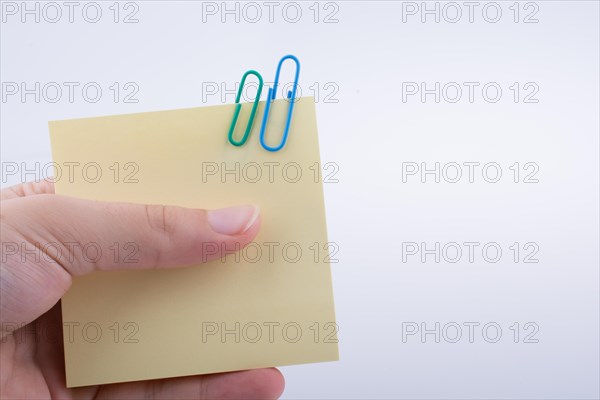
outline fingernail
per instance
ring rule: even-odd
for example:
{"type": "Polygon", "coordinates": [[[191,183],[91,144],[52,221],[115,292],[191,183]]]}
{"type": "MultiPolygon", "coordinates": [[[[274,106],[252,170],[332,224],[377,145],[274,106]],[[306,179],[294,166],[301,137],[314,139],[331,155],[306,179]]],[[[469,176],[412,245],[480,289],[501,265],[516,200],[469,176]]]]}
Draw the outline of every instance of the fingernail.
{"type": "Polygon", "coordinates": [[[257,206],[249,205],[246,205],[214,210],[209,210],[207,213],[207,218],[212,230],[218,233],[226,235],[235,235],[245,233],[255,222],[259,215],[259,209],[257,206]]]}

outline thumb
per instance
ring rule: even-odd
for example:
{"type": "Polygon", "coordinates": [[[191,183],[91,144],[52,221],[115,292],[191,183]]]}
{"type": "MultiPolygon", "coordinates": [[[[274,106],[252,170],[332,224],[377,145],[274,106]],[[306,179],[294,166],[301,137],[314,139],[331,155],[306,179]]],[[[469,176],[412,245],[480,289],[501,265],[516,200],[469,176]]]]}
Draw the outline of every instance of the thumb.
{"type": "Polygon", "coordinates": [[[240,249],[254,238],[260,226],[258,208],[254,206],[242,206],[213,210],[192,209],[172,206],[101,202],[48,194],[41,194],[2,201],[1,235],[2,251],[0,289],[3,321],[28,323],[52,307],[70,287],[72,275],[80,275],[99,270],[162,268],[197,264],[217,258],[240,249]]]}

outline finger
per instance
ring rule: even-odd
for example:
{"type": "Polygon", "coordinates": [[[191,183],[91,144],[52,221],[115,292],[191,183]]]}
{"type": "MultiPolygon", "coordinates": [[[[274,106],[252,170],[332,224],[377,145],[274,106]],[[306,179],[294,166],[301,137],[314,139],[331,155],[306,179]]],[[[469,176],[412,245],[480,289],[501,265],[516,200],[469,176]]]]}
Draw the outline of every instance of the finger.
{"type": "Polygon", "coordinates": [[[54,185],[52,181],[46,180],[34,182],[29,182],[12,186],[5,188],[0,191],[0,199],[1,201],[22,197],[35,195],[42,194],[54,194],[54,185]]]}
{"type": "Polygon", "coordinates": [[[23,241],[38,248],[43,256],[38,259],[53,261],[74,276],[97,270],[163,268],[196,264],[218,258],[225,254],[239,250],[253,239],[259,228],[258,208],[251,206],[241,206],[209,211],[172,206],[101,202],[54,195],[38,195],[7,202],[3,206],[3,245],[5,236],[21,236],[23,241]]]}
{"type": "Polygon", "coordinates": [[[285,385],[283,375],[276,368],[270,368],[197,376],[142,382],[136,382],[101,386],[95,399],[112,399],[116,398],[125,400],[130,399],[224,399],[276,399],[282,394],[285,385]]]}

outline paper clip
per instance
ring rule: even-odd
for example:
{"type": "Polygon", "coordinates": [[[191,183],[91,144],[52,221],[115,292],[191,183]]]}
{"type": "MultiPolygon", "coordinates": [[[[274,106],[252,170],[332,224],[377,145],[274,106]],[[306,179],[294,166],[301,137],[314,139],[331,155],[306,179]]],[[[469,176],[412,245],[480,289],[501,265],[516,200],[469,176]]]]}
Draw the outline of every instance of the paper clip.
{"type": "Polygon", "coordinates": [[[276,75],[272,88],[269,88],[268,96],[266,102],[264,114],[260,134],[260,142],[263,148],[269,151],[274,152],[278,151],[283,148],[286,143],[290,127],[296,94],[298,81],[299,78],[300,66],[299,60],[293,55],[285,55],[280,61],[277,68],[276,75]],[[290,59],[294,61],[296,65],[296,70],[294,82],[292,90],[287,92],[287,97],[290,101],[287,118],[281,142],[278,146],[273,147],[266,144],[265,139],[265,134],[271,103],[275,98],[281,69],[283,62],[288,59],[290,59]]]}
{"type": "Polygon", "coordinates": [[[235,146],[242,146],[247,140],[252,129],[255,116],[258,106],[263,86],[263,78],[256,70],[249,70],[243,75],[236,98],[236,106],[228,135],[229,142],[235,146]],[[241,97],[247,75],[253,75],[257,77],[259,81],[259,84],[257,92],[252,108],[248,123],[244,134],[240,141],[235,141],[233,136],[235,128],[242,106],[240,102],[241,97]]]}

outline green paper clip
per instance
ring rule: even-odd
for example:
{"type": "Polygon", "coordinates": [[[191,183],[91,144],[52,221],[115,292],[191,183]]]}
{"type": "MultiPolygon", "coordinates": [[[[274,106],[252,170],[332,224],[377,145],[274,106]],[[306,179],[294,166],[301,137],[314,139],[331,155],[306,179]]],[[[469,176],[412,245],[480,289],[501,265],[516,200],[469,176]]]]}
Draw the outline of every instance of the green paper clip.
{"type": "Polygon", "coordinates": [[[258,107],[263,86],[263,78],[256,70],[248,70],[243,76],[241,80],[240,87],[237,93],[236,100],[236,106],[228,135],[228,139],[231,144],[235,146],[243,146],[247,140],[252,129],[256,112],[258,107]],[[233,138],[235,128],[239,115],[242,106],[240,102],[241,97],[247,75],[253,75],[257,77],[259,81],[259,85],[247,126],[244,134],[240,141],[235,141],[234,136],[233,138]]]}

